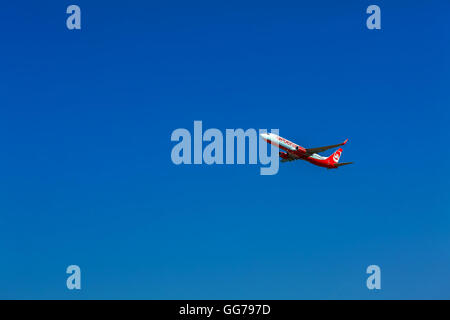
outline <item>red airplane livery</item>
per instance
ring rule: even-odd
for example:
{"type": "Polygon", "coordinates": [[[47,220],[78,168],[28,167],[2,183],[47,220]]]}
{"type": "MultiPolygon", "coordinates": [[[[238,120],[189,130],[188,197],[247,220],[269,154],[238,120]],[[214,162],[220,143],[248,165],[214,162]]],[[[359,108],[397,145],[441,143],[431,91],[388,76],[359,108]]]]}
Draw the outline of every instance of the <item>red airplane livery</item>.
{"type": "Polygon", "coordinates": [[[353,162],[338,163],[343,150],[340,148],[328,157],[324,157],[317,154],[317,153],[325,151],[329,149],[339,147],[347,143],[348,139],[339,144],[316,148],[304,148],[290,141],[272,133],[262,133],[261,136],[265,141],[287,152],[279,152],[279,156],[282,158],[281,162],[284,162],[298,160],[305,160],[315,165],[331,169],[335,169],[341,166],[353,163],[353,162]]]}

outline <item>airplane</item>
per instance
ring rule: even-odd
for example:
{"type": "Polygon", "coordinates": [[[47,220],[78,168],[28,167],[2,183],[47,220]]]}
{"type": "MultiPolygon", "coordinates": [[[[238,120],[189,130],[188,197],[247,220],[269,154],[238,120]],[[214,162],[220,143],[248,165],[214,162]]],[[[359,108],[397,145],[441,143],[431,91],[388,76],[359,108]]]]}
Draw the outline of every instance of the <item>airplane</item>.
{"type": "Polygon", "coordinates": [[[347,143],[348,139],[339,144],[315,148],[304,148],[290,141],[272,133],[261,133],[260,136],[268,143],[278,147],[287,152],[279,152],[279,156],[282,158],[281,162],[285,162],[299,160],[305,160],[315,165],[329,169],[336,169],[341,166],[352,164],[353,162],[338,163],[343,150],[340,148],[328,157],[321,156],[317,153],[333,148],[339,147],[344,145],[347,143]]]}

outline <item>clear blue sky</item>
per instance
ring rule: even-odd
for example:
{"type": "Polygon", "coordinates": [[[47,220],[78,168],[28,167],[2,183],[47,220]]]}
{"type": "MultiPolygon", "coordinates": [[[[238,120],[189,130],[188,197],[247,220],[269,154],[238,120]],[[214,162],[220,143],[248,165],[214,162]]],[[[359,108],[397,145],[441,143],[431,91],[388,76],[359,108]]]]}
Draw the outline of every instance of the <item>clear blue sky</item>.
{"type": "Polygon", "coordinates": [[[121,1],[68,1],[4,2],[0,11],[1,49],[0,104],[1,167],[0,202],[0,298],[44,298],[253,299],[352,298],[367,299],[450,298],[449,136],[450,34],[448,1],[217,1],[121,1]],[[277,176],[259,176],[259,166],[174,166],[170,160],[170,133],[177,128],[192,128],[194,120],[202,120],[205,128],[279,128],[282,136],[308,148],[331,144],[350,138],[340,161],[355,161],[354,165],[328,171],[303,162],[283,164],[277,176]],[[382,272],[382,291],[370,293],[365,286],[367,265],[378,264],[382,272]],[[78,264],[82,271],[82,290],[76,293],[65,288],[67,265],[78,264]],[[66,6],[77,3],[82,9],[82,31],[66,30],[66,6]],[[366,7],[378,3],[382,14],[382,30],[372,32],[365,27],[366,7]]]}

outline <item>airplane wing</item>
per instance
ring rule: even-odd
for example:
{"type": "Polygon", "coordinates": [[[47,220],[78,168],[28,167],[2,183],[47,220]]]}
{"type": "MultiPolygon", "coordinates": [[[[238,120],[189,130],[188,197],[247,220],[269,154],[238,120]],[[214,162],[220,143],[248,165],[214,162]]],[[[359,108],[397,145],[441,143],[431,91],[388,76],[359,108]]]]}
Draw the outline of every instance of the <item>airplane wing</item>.
{"type": "Polygon", "coordinates": [[[286,152],[287,156],[287,158],[283,158],[282,157],[281,162],[288,162],[302,159],[288,152],[286,152]]]}
{"type": "Polygon", "coordinates": [[[291,157],[286,159],[281,159],[280,163],[281,162],[287,162],[299,160],[302,158],[295,158],[291,157]]]}
{"type": "Polygon", "coordinates": [[[309,154],[319,153],[325,151],[329,149],[335,148],[346,144],[348,140],[347,138],[344,142],[339,144],[327,146],[315,148],[310,148],[306,149],[306,153],[309,154]]]}

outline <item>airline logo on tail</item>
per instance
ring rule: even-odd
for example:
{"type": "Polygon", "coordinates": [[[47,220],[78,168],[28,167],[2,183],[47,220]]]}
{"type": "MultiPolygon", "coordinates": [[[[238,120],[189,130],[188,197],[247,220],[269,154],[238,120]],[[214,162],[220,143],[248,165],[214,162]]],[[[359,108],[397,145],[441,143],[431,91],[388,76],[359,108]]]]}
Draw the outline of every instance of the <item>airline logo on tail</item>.
{"type": "Polygon", "coordinates": [[[341,147],[340,149],[339,149],[333,154],[333,158],[332,158],[335,163],[337,163],[339,161],[342,151],[341,147]]]}

